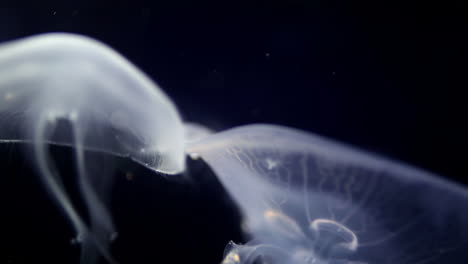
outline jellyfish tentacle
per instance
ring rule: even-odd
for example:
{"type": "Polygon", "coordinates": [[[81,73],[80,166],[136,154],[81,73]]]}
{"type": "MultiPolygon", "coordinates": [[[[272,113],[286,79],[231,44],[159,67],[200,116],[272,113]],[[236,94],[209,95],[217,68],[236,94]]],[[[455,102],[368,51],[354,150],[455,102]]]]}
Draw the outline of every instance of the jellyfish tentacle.
{"type": "Polygon", "coordinates": [[[35,134],[34,141],[34,147],[36,163],[40,172],[40,175],[44,182],[46,187],[58,201],[58,203],[70,220],[76,232],[76,238],[78,242],[82,240],[81,239],[87,232],[86,226],[74,207],[69,197],[65,192],[64,188],[56,169],[50,159],[49,153],[47,153],[48,145],[45,141],[55,124],[56,118],[55,116],[41,114],[36,122],[34,134],[35,134]]]}
{"type": "Polygon", "coordinates": [[[109,263],[113,264],[117,263],[111,255],[108,248],[109,242],[115,238],[116,232],[111,219],[110,214],[100,198],[97,195],[97,194],[89,180],[89,175],[86,170],[82,137],[82,133],[76,125],[76,120],[80,116],[72,116],[70,119],[72,126],[74,141],[76,161],[76,168],[78,176],[78,180],[81,191],[89,212],[90,220],[90,228],[88,229],[88,233],[82,243],[81,263],[96,263],[99,256],[96,252],[96,249],[109,263]]]}

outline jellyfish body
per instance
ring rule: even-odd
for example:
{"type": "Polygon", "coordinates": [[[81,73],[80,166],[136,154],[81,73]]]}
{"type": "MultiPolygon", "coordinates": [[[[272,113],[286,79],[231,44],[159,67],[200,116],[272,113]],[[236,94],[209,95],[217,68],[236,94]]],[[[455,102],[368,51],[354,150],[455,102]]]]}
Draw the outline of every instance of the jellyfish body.
{"type": "Polygon", "coordinates": [[[342,145],[315,135],[283,127],[268,125],[250,125],[219,133],[187,146],[187,151],[201,157],[211,166],[222,183],[241,209],[245,217],[244,228],[254,239],[245,245],[232,245],[225,257],[224,263],[251,263],[263,259],[270,263],[314,263],[318,264],[341,263],[461,263],[467,259],[468,237],[468,192],[459,186],[417,169],[342,145]]]}
{"type": "Polygon", "coordinates": [[[99,151],[129,158],[151,169],[168,174],[183,172],[185,153],[194,158],[201,158],[212,168],[244,215],[243,229],[252,239],[244,245],[229,243],[222,263],[312,263],[316,264],[375,263],[461,263],[467,262],[468,222],[468,191],[459,186],[422,171],[360,151],[314,135],[283,127],[267,125],[253,125],[216,133],[195,124],[183,124],[174,105],[158,87],[127,61],[105,45],[85,37],[67,34],[49,34],[0,45],[0,142],[30,142],[33,147],[33,157],[46,186],[71,221],[77,233],[77,240],[82,242],[82,263],[93,263],[100,254],[110,262],[114,262],[107,248],[110,240],[115,236],[115,230],[101,190],[109,188],[111,173],[100,173],[87,158],[87,151],[99,151]],[[48,144],[68,145],[75,150],[76,167],[82,195],[88,208],[89,221],[85,221],[76,209],[63,185],[48,151],[48,144]],[[104,180],[104,186],[97,184],[96,179],[104,180]]]}
{"type": "Polygon", "coordinates": [[[130,158],[152,169],[165,173],[176,173],[184,170],[183,129],[179,115],[173,104],[161,90],[142,73],[121,56],[103,44],[85,37],[68,34],[47,34],[5,44],[0,47],[0,140],[8,142],[21,141],[32,142],[34,146],[34,158],[45,184],[71,221],[77,233],[75,241],[83,242],[82,263],[91,263],[96,256],[96,248],[111,261],[106,249],[109,240],[115,236],[115,229],[108,211],[103,203],[102,188],[97,190],[96,181],[107,182],[103,188],[108,188],[110,175],[103,175],[86,161],[85,150],[100,151],[130,158]],[[48,144],[68,145],[74,147],[79,185],[88,210],[90,221],[89,227],[77,212],[66,192],[47,149],[48,144]]]}

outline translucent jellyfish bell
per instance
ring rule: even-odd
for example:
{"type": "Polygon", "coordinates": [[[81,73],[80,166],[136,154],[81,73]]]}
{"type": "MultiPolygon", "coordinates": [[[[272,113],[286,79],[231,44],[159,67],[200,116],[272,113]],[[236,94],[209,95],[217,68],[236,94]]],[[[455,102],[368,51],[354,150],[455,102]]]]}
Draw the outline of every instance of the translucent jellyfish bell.
{"type": "Polygon", "coordinates": [[[83,147],[129,157],[156,170],[167,173],[176,173],[183,170],[184,164],[181,154],[183,150],[183,131],[180,118],[174,105],[169,99],[157,86],[135,67],[114,51],[100,42],[81,36],[61,33],[38,36],[3,44],[0,49],[0,124],[2,128],[0,135],[1,139],[42,140],[52,143],[70,145],[77,141],[83,147]],[[76,134],[59,131],[45,135],[47,128],[60,119],[66,120],[73,124],[73,129],[76,134]]]}
{"type": "Polygon", "coordinates": [[[65,34],[48,34],[0,45],[0,142],[30,142],[33,148],[31,154],[48,189],[71,221],[77,233],[76,241],[82,243],[82,263],[96,263],[100,254],[109,262],[115,262],[108,249],[109,242],[115,237],[115,229],[105,202],[106,195],[113,174],[106,170],[111,164],[97,164],[88,153],[97,151],[130,158],[153,170],[168,174],[182,172],[186,153],[195,159],[201,158],[211,167],[243,214],[242,226],[251,240],[243,245],[231,243],[227,246],[223,263],[308,263],[312,264],[411,263],[467,263],[468,256],[468,191],[462,187],[417,169],[342,145],[314,135],[283,127],[267,125],[252,125],[217,133],[196,124],[183,124],[173,104],[161,90],[138,70],[118,54],[99,42],[80,36],[65,34]],[[88,210],[88,220],[80,214],[65,188],[48,148],[50,144],[71,146],[74,151],[79,186],[88,210]]]}
{"type": "Polygon", "coordinates": [[[111,218],[103,202],[103,190],[108,189],[109,183],[99,188],[95,181],[106,182],[112,180],[99,167],[86,160],[85,150],[100,151],[130,158],[154,170],[170,174],[184,171],[184,138],[181,120],[173,104],[159,88],[135,67],[118,54],[103,44],[86,37],[68,34],[48,34],[3,44],[0,48],[0,141],[5,142],[32,142],[34,146],[34,158],[46,185],[72,222],[77,232],[77,241],[83,242],[83,263],[92,263],[97,256],[95,247],[110,261],[112,260],[106,249],[108,242],[115,234],[111,218]],[[76,165],[82,194],[89,211],[90,227],[88,227],[71,202],[48,152],[48,144],[67,145],[74,147],[76,154],[76,165]]]}
{"type": "Polygon", "coordinates": [[[468,192],[461,187],[420,170],[339,144],[323,138],[288,128],[268,125],[250,125],[219,133],[188,145],[187,151],[201,157],[211,166],[227,190],[241,209],[245,217],[244,230],[254,238],[245,245],[230,244],[223,263],[256,263],[264,259],[268,263],[305,263],[324,264],[335,263],[464,263],[468,258],[468,192]]]}

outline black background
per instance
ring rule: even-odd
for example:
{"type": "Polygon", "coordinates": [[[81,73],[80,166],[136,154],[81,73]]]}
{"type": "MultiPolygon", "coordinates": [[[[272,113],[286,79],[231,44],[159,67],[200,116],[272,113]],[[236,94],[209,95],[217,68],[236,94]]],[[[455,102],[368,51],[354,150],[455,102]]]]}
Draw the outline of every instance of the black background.
{"type": "MultiPolygon", "coordinates": [[[[45,32],[75,32],[98,39],[120,52],[158,83],[175,102],[185,120],[196,122],[217,130],[253,123],[271,123],[294,127],[342,141],[423,168],[464,184],[468,184],[466,124],[467,102],[463,91],[466,87],[466,19],[463,15],[464,1],[445,1],[441,3],[406,1],[378,1],[366,2],[344,1],[290,1],[215,2],[155,1],[145,7],[127,7],[113,2],[112,7],[0,9],[0,41],[6,41],[45,32]]],[[[143,236],[117,240],[116,251],[123,263],[152,263],[170,256],[174,262],[183,261],[215,263],[220,261],[223,247],[229,239],[241,240],[235,226],[236,212],[226,208],[221,187],[205,173],[197,181],[212,194],[204,194],[195,186],[190,187],[172,183],[154,183],[154,191],[147,190],[162,196],[139,197],[139,203],[150,201],[166,204],[139,208],[159,213],[141,215],[129,205],[121,219],[135,218],[121,226],[140,226],[141,234],[148,233],[161,238],[153,240],[143,236]],[[166,220],[156,219],[161,213],[168,216],[166,220]],[[194,222],[193,228],[181,227],[194,222]],[[192,195],[174,195],[179,192],[188,193],[192,195]]],[[[16,240],[2,254],[0,262],[29,263],[46,257],[63,261],[62,257],[73,263],[76,253],[72,246],[65,244],[63,250],[70,248],[70,254],[58,254],[56,248],[46,245],[41,229],[57,243],[72,236],[71,230],[61,232],[49,227],[64,222],[59,214],[54,221],[46,217],[58,210],[46,199],[38,181],[15,169],[22,159],[15,146],[3,146],[4,169],[14,187],[9,189],[5,213],[13,230],[7,238],[16,240]]],[[[131,168],[146,172],[134,164],[118,161],[129,168],[119,170],[122,175],[131,168]]],[[[134,179],[131,184],[143,184],[134,179]]],[[[130,192],[132,187],[120,187],[130,192]]],[[[148,176],[143,182],[148,186],[148,176]]]]}

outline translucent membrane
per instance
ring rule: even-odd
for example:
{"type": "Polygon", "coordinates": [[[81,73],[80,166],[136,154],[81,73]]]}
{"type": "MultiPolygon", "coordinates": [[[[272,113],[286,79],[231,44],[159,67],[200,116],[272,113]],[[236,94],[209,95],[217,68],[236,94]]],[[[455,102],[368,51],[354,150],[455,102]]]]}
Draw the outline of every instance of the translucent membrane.
{"type": "MultiPolygon", "coordinates": [[[[107,46],[86,37],[68,34],[47,34],[0,45],[0,141],[7,142],[24,141],[33,143],[34,147],[33,156],[46,185],[70,219],[77,232],[76,242],[83,242],[83,263],[93,262],[96,257],[96,248],[111,261],[106,249],[108,241],[115,236],[114,226],[105,206],[102,201],[102,192],[109,184],[109,175],[97,173],[103,171],[86,161],[85,150],[101,151],[130,158],[154,170],[166,173],[177,173],[184,170],[184,139],[182,123],[174,106],[165,94],[139,70],[107,46]],[[91,226],[87,226],[70,201],[48,152],[48,144],[69,145],[74,147],[76,152],[76,167],[82,194],[89,211],[91,226]],[[98,188],[96,182],[107,182],[103,188],[98,188]]],[[[98,164],[99,168],[109,164],[98,164]]]]}
{"type": "Polygon", "coordinates": [[[159,88],[126,60],[104,45],[84,37],[66,34],[49,34],[0,45],[0,142],[30,142],[34,151],[27,152],[33,159],[46,186],[71,221],[77,233],[76,242],[82,243],[82,263],[95,263],[101,255],[109,262],[115,262],[108,250],[109,243],[117,235],[105,202],[113,174],[107,169],[112,164],[100,164],[90,159],[89,151],[100,151],[133,159],[151,169],[168,174],[178,173],[184,170],[185,152],[193,158],[202,158],[211,166],[244,215],[243,229],[252,239],[242,246],[231,242],[226,249],[223,263],[312,263],[316,264],[373,263],[468,263],[468,191],[459,186],[417,169],[342,145],[314,135],[283,127],[263,125],[245,126],[216,134],[196,124],[183,125],[173,104],[159,88]],[[82,196],[88,210],[88,220],[79,214],[64,185],[48,149],[49,144],[72,146],[75,152],[76,166],[82,196]]]}
{"type": "Polygon", "coordinates": [[[244,229],[252,236],[253,240],[245,245],[231,244],[226,251],[224,263],[252,263],[263,260],[269,263],[436,263],[465,263],[468,259],[468,192],[459,186],[417,169],[342,145],[327,139],[288,128],[268,125],[250,125],[219,133],[188,145],[187,152],[203,159],[210,165],[241,209],[245,218],[244,229]]]}

